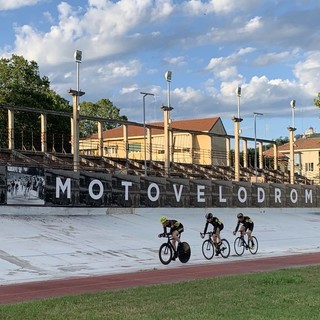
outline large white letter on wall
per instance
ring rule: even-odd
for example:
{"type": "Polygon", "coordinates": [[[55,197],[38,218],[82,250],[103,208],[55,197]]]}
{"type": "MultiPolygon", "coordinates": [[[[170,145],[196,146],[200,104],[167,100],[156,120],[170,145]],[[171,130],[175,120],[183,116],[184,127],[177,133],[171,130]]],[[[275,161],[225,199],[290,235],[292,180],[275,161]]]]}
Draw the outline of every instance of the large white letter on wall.
{"type": "Polygon", "coordinates": [[[275,203],[279,202],[280,204],[281,202],[281,189],[277,188],[275,188],[275,203]]]}
{"type": "Polygon", "coordinates": [[[298,195],[296,189],[292,189],[290,193],[290,199],[292,203],[297,203],[298,199],[298,195]]]}
{"type": "Polygon", "coordinates": [[[179,203],[181,198],[183,187],[183,185],[180,185],[179,188],[179,192],[177,189],[177,185],[175,184],[173,184],[173,187],[177,203],[178,201],[179,203]]]}
{"type": "Polygon", "coordinates": [[[91,181],[89,185],[89,194],[92,199],[97,200],[101,198],[103,194],[104,190],[104,188],[102,182],[99,180],[95,179],[91,181]],[[93,187],[94,185],[98,185],[99,187],[99,193],[97,194],[96,195],[93,191],[93,187]]]}
{"type": "Polygon", "coordinates": [[[257,189],[257,202],[259,203],[263,203],[265,200],[265,190],[263,188],[259,187],[257,189]]]}
{"type": "Polygon", "coordinates": [[[159,186],[155,183],[151,183],[148,188],[147,193],[148,199],[153,202],[158,200],[159,199],[160,191],[159,186]],[[152,196],[151,191],[151,189],[155,189],[156,191],[156,192],[155,196],[152,196]]]}
{"type": "Polygon", "coordinates": [[[57,176],[56,181],[56,198],[60,198],[60,188],[63,194],[67,189],[67,198],[70,199],[71,197],[71,179],[69,178],[66,179],[64,184],[59,176],[58,178],[57,176]]]}
{"type": "Polygon", "coordinates": [[[205,189],[205,186],[203,185],[198,185],[197,188],[197,201],[200,202],[205,202],[205,199],[204,194],[205,194],[203,190],[205,189]]]}
{"type": "Polygon", "coordinates": [[[222,203],[227,202],[226,198],[223,198],[222,191],[222,186],[219,186],[219,202],[222,203]]]}
{"type": "Polygon", "coordinates": [[[127,201],[129,198],[129,187],[133,186],[132,185],[132,182],[128,181],[123,181],[121,182],[122,186],[126,187],[125,188],[125,200],[127,201]]]}
{"type": "Polygon", "coordinates": [[[243,203],[246,202],[247,198],[247,191],[244,187],[240,187],[238,190],[238,198],[239,202],[243,203]],[[242,195],[243,193],[243,197],[242,195]]]}
{"type": "Polygon", "coordinates": [[[308,203],[309,199],[311,204],[312,203],[313,203],[312,193],[312,189],[308,190],[307,188],[305,191],[305,203],[308,203]]]}

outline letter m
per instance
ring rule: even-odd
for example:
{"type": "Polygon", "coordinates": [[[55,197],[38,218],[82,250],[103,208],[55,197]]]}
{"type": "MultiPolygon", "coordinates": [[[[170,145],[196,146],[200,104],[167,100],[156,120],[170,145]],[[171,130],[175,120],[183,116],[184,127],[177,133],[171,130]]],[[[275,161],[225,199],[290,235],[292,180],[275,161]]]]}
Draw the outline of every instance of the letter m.
{"type": "Polygon", "coordinates": [[[69,178],[66,179],[64,183],[62,181],[60,177],[57,177],[56,180],[56,198],[60,198],[60,188],[63,194],[64,193],[67,189],[67,198],[70,199],[71,197],[71,179],[69,178]]]}

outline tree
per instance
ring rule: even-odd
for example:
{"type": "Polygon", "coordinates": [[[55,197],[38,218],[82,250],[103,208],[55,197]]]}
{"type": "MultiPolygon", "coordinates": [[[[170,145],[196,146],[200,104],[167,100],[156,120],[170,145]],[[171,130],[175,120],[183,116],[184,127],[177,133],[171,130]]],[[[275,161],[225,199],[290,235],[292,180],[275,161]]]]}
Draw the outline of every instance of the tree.
{"type": "MultiPolygon", "coordinates": [[[[128,120],[126,116],[120,116],[120,109],[114,106],[112,102],[108,99],[101,99],[95,103],[83,101],[85,102],[80,103],[80,115],[87,116],[93,116],[102,118],[108,120],[108,119],[117,120],[127,121],[128,120]]],[[[98,126],[96,121],[86,120],[80,122],[79,126],[80,130],[80,137],[86,137],[92,135],[98,131],[98,126]]],[[[103,130],[111,129],[119,126],[119,124],[105,121],[103,125],[103,130]]]]}
{"type": "MultiPolygon", "coordinates": [[[[281,136],[275,140],[275,144],[278,146],[285,145],[283,144],[289,143],[289,137],[283,137],[281,136]]],[[[274,145],[272,144],[268,144],[264,147],[266,147],[266,151],[267,150],[271,148],[273,148],[274,145]]]]}
{"type": "MultiPolygon", "coordinates": [[[[0,59],[0,105],[11,106],[28,107],[34,109],[53,110],[58,111],[71,112],[69,102],[61,97],[50,88],[50,82],[47,76],[40,77],[39,67],[35,61],[28,61],[21,56],[16,55],[12,55],[11,58],[4,58],[0,59]]],[[[30,112],[15,111],[15,143],[17,147],[27,147],[36,146],[36,149],[40,148],[40,125],[39,114],[30,112]]],[[[62,133],[66,134],[65,141],[70,141],[70,121],[67,117],[63,118],[55,116],[48,116],[47,126],[48,144],[48,149],[59,141],[54,142],[54,135],[58,136],[62,133]]],[[[7,111],[0,111],[1,140],[1,146],[5,146],[7,134],[7,111]]]]}
{"type": "Polygon", "coordinates": [[[316,107],[320,108],[320,94],[319,92],[317,98],[314,99],[314,104],[316,107]]]}

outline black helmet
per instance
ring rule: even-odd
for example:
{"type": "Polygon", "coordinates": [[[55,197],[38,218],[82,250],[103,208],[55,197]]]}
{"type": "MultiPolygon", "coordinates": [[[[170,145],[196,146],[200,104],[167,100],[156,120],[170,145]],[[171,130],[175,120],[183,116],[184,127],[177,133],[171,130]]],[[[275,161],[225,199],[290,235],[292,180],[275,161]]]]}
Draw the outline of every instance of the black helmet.
{"type": "Polygon", "coordinates": [[[213,217],[212,213],[209,213],[205,215],[206,220],[207,219],[209,219],[213,218],[213,217]]]}
{"type": "Polygon", "coordinates": [[[238,213],[237,216],[237,218],[243,218],[244,214],[243,216],[243,213],[238,213]]]}

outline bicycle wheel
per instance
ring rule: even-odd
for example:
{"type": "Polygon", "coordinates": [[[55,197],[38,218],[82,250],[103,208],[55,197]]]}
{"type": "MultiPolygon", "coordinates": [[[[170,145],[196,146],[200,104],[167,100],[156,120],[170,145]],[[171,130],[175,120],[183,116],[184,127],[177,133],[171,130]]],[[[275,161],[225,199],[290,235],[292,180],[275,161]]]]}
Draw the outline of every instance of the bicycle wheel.
{"type": "Polygon", "coordinates": [[[251,240],[252,242],[250,246],[249,244],[249,250],[251,253],[252,254],[256,254],[258,250],[258,241],[256,237],[254,236],[253,235],[251,240]]]}
{"type": "Polygon", "coordinates": [[[230,254],[230,246],[229,242],[225,239],[221,239],[220,249],[220,253],[223,258],[228,258],[230,254]]]}
{"type": "Polygon", "coordinates": [[[188,243],[186,242],[181,242],[178,248],[178,257],[180,261],[180,262],[185,263],[189,261],[191,254],[191,249],[188,243]]]}
{"type": "Polygon", "coordinates": [[[244,253],[245,248],[243,240],[241,237],[237,237],[234,242],[234,249],[237,255],[240,256],[244,253]]]}
{"type": "Polygon", "coordinates": [[[207,260],[211,260],[214,254],[214,246],[211,240],[208,239],[204,241],[202,245],[202,252],[204,256],[207,260]]]}
{"type": "Polygon", "coordinates": [[[160,246],[159,251],[159,258],[162,264],[167,265],[171,262],[173,254],[171,246],[167,243],[164,243],[160,246]]]}

